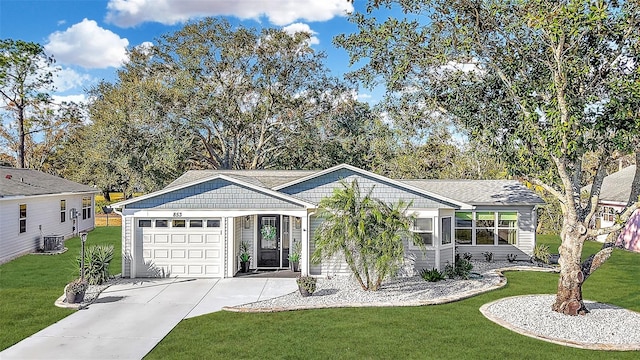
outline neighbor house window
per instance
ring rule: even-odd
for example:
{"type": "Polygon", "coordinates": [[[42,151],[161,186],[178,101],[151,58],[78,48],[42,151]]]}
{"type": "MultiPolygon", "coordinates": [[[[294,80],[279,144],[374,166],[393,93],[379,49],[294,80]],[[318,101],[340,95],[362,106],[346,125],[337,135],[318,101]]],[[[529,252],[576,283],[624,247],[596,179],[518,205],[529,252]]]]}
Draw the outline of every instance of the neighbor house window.
{"type": "Polygon", "coordinates": [[[473,237],[473,212],[455,212],[455,239],[457,244],[466,245],[471,245],[473,237]]]}
{"type": "Polygon", "coordinates": [[[449,244],[452,242],[452,238],[451,225],[452,221],[451,217],[443,217],[441,220],[441,230],[442,234],[441,239],[441,244],[444,245],[449,244]]]}
{"type": "Polygon", "coordinates": [[[199,228],[203,227],[203,221],[201,220],[190,220],[189,223],[189,227],[194,228],[199,228]]]}
{"type": "Polygon", "coordinates": [[[60,200],[60,219],[61,223],[64,223],[66,220],[66,200],[60,200]]]}
{"type": "Polygon", "coordinates": [[[27,205],[25,204],[20,204],[19,207],[19,232],[22,233],[26,232],[26,225],[27,209],[27,205]]]}
{"type": "Polygon", "coordinates": [[[151,227],[152,225],[152,221],[149,219],[140,219],[139,222],[138,226],[141,227],[151,227]]]}
{"type": "Polygon", "coordinates": [[[82,202],[82,212],[83,220],[90,218],[91,218],[91,197],[83,197],[82,202]]]}
{"type": "Polygon", "coordinates": [[[155,220],[155,227],[157,228],[159,228],[164,227],[162,228],[168,227],[168,221],[166,220],[155,220]]]}
{"type": "Polygon", "coordinates": [[[214,228],[219,228],[220,226],[220,220],[218,219],[210,219],[206,221],[207,225],[207,227],[214,228]]]}
{"type": "Polygon", "coordinates": [[[414,221],[413,233],[414,232],[420,237],[421,241],[424,245],[431,246],[433,245],[433,218],[419,218],[414,221]]]}
{"type": "Polygon", "coordinates": [[[606,206],[602,207],[602,217],[604,221],[613,222],[615,221],[616,213],[616,212],[615,208],[609,206],[606,206]]]}

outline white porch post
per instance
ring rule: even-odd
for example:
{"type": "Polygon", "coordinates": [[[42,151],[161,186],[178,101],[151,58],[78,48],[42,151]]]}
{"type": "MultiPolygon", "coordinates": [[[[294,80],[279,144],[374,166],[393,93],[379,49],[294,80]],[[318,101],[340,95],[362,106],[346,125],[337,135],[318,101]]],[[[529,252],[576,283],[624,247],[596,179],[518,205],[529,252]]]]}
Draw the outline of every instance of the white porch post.
{"type": "Polygon", "coordinates": [[[227,217],[225,222],[227,226],[226,231],[226,241],[224,245],[227,251],[227,260],[223,266],[226,265],[226,276],[224,277],[232,278],[234,275],[236,260],[234,256],[235,251],[235,236],[234,225],[235,219],[232,217],[227,217]]]}
{"type": "MultiPolygon", "coordinates": [[[[133,215],[121,218],[124,223],[126,225],[122,227],[124,233],[122,238],[126,237],[126,229],[127,221],[130,220],[130,244],[129,242],[130,250],[130,268],[129,270],[130,274],[129,278],[136,278],[137,274],[136,259],[136,249],[137,243],[136,234],[137,232],[136,219],[133,215]]],[[[144,239],[140,239],[141,242],[144,239]]],[[[124,267],[124,261],[123,264],[124,267]]]]}
{"type": "Polygon", "coordinates": [[[310,263],[309,258],[311,254],[309,253],[310,245],[309,227],[308,214],[301,215],[301,235],[302,239],[301,243],[302,247],[301,252],[302,252],[301,272],[302,275],[305,276],[309,275],[309,265],[310,263]]]}

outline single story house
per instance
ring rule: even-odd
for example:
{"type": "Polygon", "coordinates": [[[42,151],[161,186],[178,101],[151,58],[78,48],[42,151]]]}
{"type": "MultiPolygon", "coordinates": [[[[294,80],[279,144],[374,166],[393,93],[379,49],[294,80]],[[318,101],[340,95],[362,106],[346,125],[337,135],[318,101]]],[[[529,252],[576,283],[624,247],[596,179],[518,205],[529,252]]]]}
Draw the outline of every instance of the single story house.
{"type": "Polygon", "coordinates": [[[297,241],[301,246],[301,273],[313,275],[332,275],[349,273],[341,259],[314,264],[308,260],[314,249],[313,235],[322,220],[316,216],[317,205],[322,198],[330,196],[342,180],[351,181],[356,178],[362,191],[372,190],[373,197],[389,202],[403,200],[412,203],[410,211],[417,215],[414,228],[426,245],[426,252],[411,242],[405,244],[407,256],[414,259],[415,269],[434,268],[443,269],[447,262],[454,262],[455,252],[472,253],[475,258],[482,258],[482,252],[493,252],[496,259],[505,259],[509,253],[524,259],[532,253],[536,239],[536,206],[543,203],[539,196],[515,180],[396,180],[344,164],[320,171],[251,170],[190,170],[162,190],[111,205],[123,216],[122,238],[123,260],[122,276],[127,277],[180,276],[203,277],[233,277],[240,268],[238,257],[241,242],[247,242],[252,255],[251,268],[276,269],[289,267],[288,256],[297,241]],[[276,227],[275,237],[263,236],[261,229],[267,226],[276,227]]]}
{"type": "MultiPolygon", "coordinates": [[[[598,211],[595,223],[595,228],[605,228],[614,225],[616,217],[624,210],[629,199],[631,191],[631,187],[636,169],[636,165],[631,165],[605,177],[602,184],[600,196],[598,204],[598,211]]],[[[624,246],[628,249],[636,251],[640,251],[640,211],[636,210],[619,236],[617,242],[621,245],[624,239],[624,246]]],[[[600,235],[597,240],[603,242],[607,239],[607,235],[600,235]]],[[[589,185],[582,190],[588,191],[591,189],[589,185]]]]}
{"type": "Polygon", "coordinates": [[[35,170],[9,167],[0,167],[0,216],[2,220],[0,226],[0,263],[6,262],[27,253],[34,252],[44,247],[44,237],[50,237],[62,241],[81,232],[92,230],[95,226],[93,212],[95,194],[100,192],[94,188],[35,170]]]}

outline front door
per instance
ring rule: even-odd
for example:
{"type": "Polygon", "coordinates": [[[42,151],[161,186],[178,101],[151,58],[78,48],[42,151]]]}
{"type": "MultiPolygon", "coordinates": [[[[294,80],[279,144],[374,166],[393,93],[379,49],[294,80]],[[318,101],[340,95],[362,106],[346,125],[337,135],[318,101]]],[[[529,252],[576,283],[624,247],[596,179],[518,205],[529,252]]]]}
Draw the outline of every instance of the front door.
{"type": "Polygon", "coordinates": [[[280,226],[279,215],[260,215],[258,218],[258,267],[280,267],[280,226]]]}

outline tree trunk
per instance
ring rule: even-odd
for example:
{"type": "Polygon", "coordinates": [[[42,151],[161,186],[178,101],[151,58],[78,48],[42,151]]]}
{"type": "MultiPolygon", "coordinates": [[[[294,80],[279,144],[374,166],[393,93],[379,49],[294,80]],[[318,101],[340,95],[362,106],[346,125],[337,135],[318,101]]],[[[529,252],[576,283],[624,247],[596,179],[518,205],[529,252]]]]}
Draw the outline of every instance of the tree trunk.
{"type": "Polygon", "coordinates": [[[561,235],[562,239],[562,244],[559,249],[560,255],[559,263],[561,268],[555,303],[552,305],[552,309],[557,312],[567,315],[584,315],[589,312],[584,305],[582,295],[582,286],[586,277],[583,271],[581,260],[581,255],[583,246],[584,238],[580,230],[581,224],[566,225],[566,221],[561,235]]]}
{"type": "Polygon", "coordinates": [[[24,125],[25,120],[24,117],[24,108],[20,105],[18,105],[18,116],[19,138],[18,163],[19,168],[25,168],[25,132],[24,125]]]}

